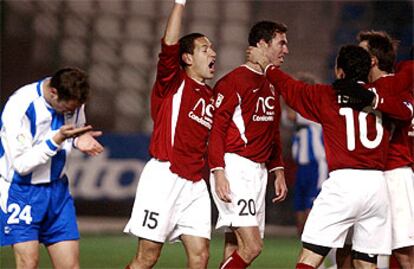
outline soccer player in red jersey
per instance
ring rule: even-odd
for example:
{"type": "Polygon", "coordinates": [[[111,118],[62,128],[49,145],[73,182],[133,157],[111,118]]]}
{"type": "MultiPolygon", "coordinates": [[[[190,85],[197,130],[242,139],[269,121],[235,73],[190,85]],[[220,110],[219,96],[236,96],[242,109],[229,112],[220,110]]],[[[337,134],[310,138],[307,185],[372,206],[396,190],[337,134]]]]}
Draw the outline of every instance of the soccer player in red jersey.
{"type": "Polygon", "coordinates": [[[206,163],[207,139],[212,124],[213,100],[213,91],[205,82],[213,77],[215,71],[214,66],[216,54],[208,37],[198,33],[189,34],[179,39],[185,1],[176,0],[171,12],[161,44],[161,50],[157,67],[157,74],[151,97],[151,116],[154,122],[154,127],[149,149],[152,158],[143,169],[137,189],[136,197],[130,220],[123,231],[139,237],[137,253],[126,268],[153,268],[159,258],[163,244],[167,242],[182,241],[186,251],[188,268],[206,268],[209,255],[209,243],[211,227],[211,204],[206,183],[202,178],[202,171],[206,163]]]}
{"type": "MultiPolygon", "coordinates": [[[[216,228],[226,227],[225,239],[224,258],[220,268],[246,268],[261,252],[263,244],[265,213],[265,197],[268,172],[274,172],[275,176],[274,186],[275,192],[274,202],[283,201],[287,194],[287,189],[284,175],[279,132],[280,106],[278,96],[258,65],[251,62],[247,62],[229,73],[219,80],[214,88],[216,109],[208,146],[209,164],[212,173],[210,180],[212,195],[219,212],[216,228]]],[[[279,66],[284,62],[284,58],[288,51],[286,35],[287,28],[284,24],[267,21],[263,21],[254,25],[250,31],[249,38],[249,44],[253,46],[260,44],[265,47],[265,51],[273,64],[279,66]]]]}
{"type": "MultiPolygon", "coordinates": [[[[399,118],[395,116],[397,107],[390,107],[390,109],[379,109],[385,114],[397,119],[393,121],[393,134],[390,142],[386,164],[385,175],[389,193],[391,209],[392,225],[392,253],[396,258],[402,268],[414,268],[414,178],[412,169],[413,159],[411,151],[412,143],[412,139],[409,135],[411,122],[411,117],[399,118]]],[[[369,87],[376,95],[376,103],[388,101],[393,98],[401,98],[402,95],[407,100],[412,100],[406,102],[406,106],[412,110],[413,99],[414,61],[404,61],[398,64],[396,74],[393,74],[396,51],[396,43],[387,33],[380,31],[363,31],[358,34],[359,45],[364,48],[370,53],[372,64],[369,79],[371,83],[369,87]]],[[[345,88],[341,89],[342,93],[352,98],[357,98],[357,91],[358,85],[349,85],[345,88]]],[[[347,252],[342,250],[340,255],[350,255],[347,252]]],[[[375,103],[373,108],[377,109],[375,103]]]]}
{"type": "MultiPolygon", "coordinates": [[[[359,268],[376,268],[376,254],[389,254],[391,249],[391,236],[389,232],[391,227],[387,187],[383,172],[386,160],[391,130],[391,122],[378,111],[368,107],[360,111],[355,110],[350,107],[344,107],[349,100],[338,99],[337,94],[331,85],[311,85],[295,80],[275,66],[270,64],[262,49],[250,47],[248,51],[248,58],[253,62],[258,62],[265,71],[266,76],[281,94],[288,105],[308,119],[321,123],[323,128],[326,154],[329,170],[329,179],[324,182],[321,192],[315,202],[305,226],[302,236],[303,247],[296,268],[315,268],[319,266],[330,249],[343,247],[348,230],[353,227],[353,247],[354,267],[359,268]],[[381,240],[377,239],[381,234],[381,240]]],[[[371,64],[371,58],[368,52],[359,46],[348,45],[342,47],[338,54],[335,71],[337,78],[345,78],[363,82],[367,82],[371,64]]],[[[404,104],[403,100],[391,99],[395,102],[378,102],[377,108],[400,107],[403,115],[411,113],[410,109],[404,104]]]]}

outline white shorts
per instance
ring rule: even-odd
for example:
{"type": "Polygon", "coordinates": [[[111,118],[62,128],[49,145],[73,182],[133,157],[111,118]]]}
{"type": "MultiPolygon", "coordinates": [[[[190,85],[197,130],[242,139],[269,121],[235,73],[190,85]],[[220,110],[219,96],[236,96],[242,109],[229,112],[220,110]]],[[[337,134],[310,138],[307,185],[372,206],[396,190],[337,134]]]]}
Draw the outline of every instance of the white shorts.
{"type": "Polygon", "coordinates": [[[230,185],[232,203],[224,203],[217,195],[215,191],[215,181],[213,173],[210,176],[210,181],[212,197],[218,209],[219,213],[216,229],[227,227],[258,227],[262,238],[264,237],[265,219],[265,197],[268,173],[264,164],[254,162],[248,159],[232,153],[226,153],[224,157],[226,166],[225,173],[230,185]]]}
{"type": "Polygon", "coordinates": [[[305,224],[304,230],[301,241],[332,248],[339,248],[343,247],[349,229],[353,226],[353,236],[352,241],[353,249],[359,252],[370,254],[391,254],[391,226],[388,194],[384,176],[382,171],[350,169],[342,169],[331,172],[328,179],[323,183],[321,192],[316,199],[305,224]]]}
{"type": "Polygon", "coordinates": [[[180,177],[169,170],[170,163],[151,159],[145,166],[142,172],[138,185],[134,205],[130,219],[123,232],[132,234],[138,237],[162,243],[178,241],[181,235],[190,235],[210,239],[211,233],[211,204],[207,186],[204,180],[193,182],[180,177]]]}
{"type": "Polygon", "coordinates": [[[392,221],[392,249],[398,249],[403,247],[414,246],[414,178],[412,169],[409,167],[405,167],[401,168],[398,168],[384,172],[388,188],[390,200],[392,221]]]}

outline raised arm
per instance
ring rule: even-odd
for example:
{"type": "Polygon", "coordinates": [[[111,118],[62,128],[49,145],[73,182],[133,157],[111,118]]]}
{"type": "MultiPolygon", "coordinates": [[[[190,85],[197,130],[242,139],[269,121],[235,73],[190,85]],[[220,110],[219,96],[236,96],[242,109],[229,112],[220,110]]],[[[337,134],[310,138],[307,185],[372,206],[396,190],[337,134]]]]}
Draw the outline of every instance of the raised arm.
{"type": "Polygon", "coordinates": [[[178,43],[179,37],[180,36],[182,20],[185,3],[187,1],[183,0],[175,0],[175,3],[169,17],[166,27],[164,35],[164,40],[165,44],[169,45],[173,45],[178,43]]]}

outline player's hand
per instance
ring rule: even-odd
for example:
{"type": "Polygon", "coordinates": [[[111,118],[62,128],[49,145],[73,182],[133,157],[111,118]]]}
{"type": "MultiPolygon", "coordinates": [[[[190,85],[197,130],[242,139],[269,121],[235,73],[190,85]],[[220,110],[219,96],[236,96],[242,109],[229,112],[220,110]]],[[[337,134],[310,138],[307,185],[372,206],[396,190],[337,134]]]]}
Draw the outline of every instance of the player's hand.
{"type": "Polygon", "coordinates": [[[261,47],[259,47],[249,46],[247,50],[246,51],[246,55],[247,61],[248,61],[255,64],[259,64],[262,70],[264,71],[268,64],[269,66],[270,62],[266,56],[265,53],[264,49],[261,47]]]}
{"type": "Polygon", "coordinates": [[[359,83],[353,80],[349,79],[337,79],[332,85],[335,90],[338,97],[338,102],[341,107],[349,107],[359,111],[363,110],[366,106],[372,106],[375,101],[376,94],[366,89],[359,83]]]}
{"type": "Polygon", "coordinates": [[[56,142],[55,143],[60,145],[62,143],[67,139],[70,138],[74,138],[79,136],[91,130],[92,130],[92,126],[89,125],[81,127],[77,127],[77,129],[74,125],[70,124],[67,124],[69,125],[63,125],[56,134],[55,134],[52,139],[56,142]]]}
{"type": "Polygon", "coordinates": [[[224,202],[229,203],[231,202],[230,187],[229,183],[225,175],[224,170],[217,170],[213,172],[215,180],[215,189],[216,193],[220,200],[224,202]]]}
{"type": "Polygon", "coordinates": [[[104,148],[104,147],[94,138],[102,135],[102,131],[90,131],[86,133],[81,135],[76,139],[76,143],[75,146],[81,151],[91,156],[95,156],[103,152],[104,148]]]}
{"type": "Polygon", "coordinates": [[[272,200],[273,203],[276,203],[281,202],[285,200],[287,196],[288,190],[285,179],[284,171],[283,169],[281,170],[276,170],[275,173],[275,179],[274,184],[275,192],[275,196],[272,200]]]}

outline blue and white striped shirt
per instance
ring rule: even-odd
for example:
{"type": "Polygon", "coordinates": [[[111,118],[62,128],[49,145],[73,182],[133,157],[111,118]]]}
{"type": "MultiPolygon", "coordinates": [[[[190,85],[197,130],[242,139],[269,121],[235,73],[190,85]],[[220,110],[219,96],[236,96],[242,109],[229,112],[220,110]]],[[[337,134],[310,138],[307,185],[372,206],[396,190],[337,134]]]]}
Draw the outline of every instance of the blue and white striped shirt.
{"type": "Polygon", "coordinates": [[[296,125],[303,127],[298,129],[294,135],[292,145],[292,152],[293,158],[297,164],[302,165],[306,165],[312,163],[312,162],[318,165],[318,188],[320,188],[322,183],[327,179],[328,175],[328,171],[327,167],[325,151],[323,141],[322,129],[321,125],[312,121],[308,120],[304,118],[298,113],[296,115],[296,125]]]}
{"type": "Polygon", "coordinates": [[[52,181],[60,179],[65,173],[67,169],[67,159],[73,146],[73,139],[67,139],[61,145],[57,145],[52,138],[63,124],[72,124],[78,127],[84,126],[85,122],[84,105],[77,109],[73,114],[65,113],[66,114],[57,113],[45,100],[42,90],[44,80],[38,82],[26,85],[17,90],[8,100],[1,115],[1,129],[0,133],[1,137],[0,152],[0,175],[8,181],[23,184],[35,184],[48,183],[52,181]]]}
{"type": "Polygon", "coordinates": [[[325,159],[325,152],[323,142],[322,133],[322,129],[320,124],[311,121],[304,118],[297,112],[296,121],[296,125],[303,128],[298,128],[294,135],[292,145],[292,155],[294,160],[299,164],[308,164],[311,162],[318,162],[325,159]]]}

